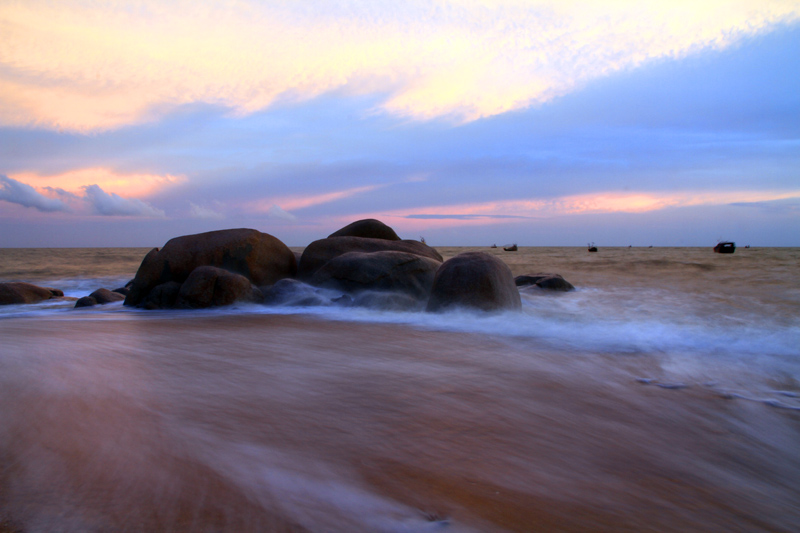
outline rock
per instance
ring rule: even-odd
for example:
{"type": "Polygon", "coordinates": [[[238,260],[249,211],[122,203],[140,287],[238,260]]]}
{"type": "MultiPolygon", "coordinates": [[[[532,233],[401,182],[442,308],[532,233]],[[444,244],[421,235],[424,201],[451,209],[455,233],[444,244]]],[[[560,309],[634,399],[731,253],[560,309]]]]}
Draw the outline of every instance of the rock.
{"type": "Polygon", "coordinates": [[[510,269],[503,261],[490,254],[483,252],[466,252],[458,255],[443,263],[436,274],[426,311],[439,311],[455,306],[468,307],[487,311],[500,310],[521,310],[521,299],[510,269]]]}
{"type": "Polygon", "coordinates": [[[112,293],[113,292],[126,296],[129,294],[130,290],[127,286],[126,287],[122,287],[114,289],[113,289],[112,293]]]}
{"type": "Polygon", "coordinates": [[[264,298],[260,290],[253,286],[248,278],[240,274],[233,273],[223,269],[211,266],[200,266],[191,273],[181,286],[175,306],[181,308],[202,308],[229,305],[237,301],[259,301],[264,298]]]}
{"type": "Polygon", "coordinates": [[[270,287],[261,289],[263,293],[263,303],[270,305],[297,306],[305,307],[330,305],[333,299],[340,296],[341,293],[331,294],[324,290],[309,285],[295,279],[287,278],[280,280],[270,287]]]}
{"type": "Polygon", "coordinates": [[[152,310],[157,309],[167,309],[175,307],[176,302],[181,288],[181,284],[175,281],[171,281],[158,285],[151,289],[140,305],[146,309],[152,310]]]}
{"type": "Polygon", "coordinates": [[[310,280],[317,270],[334,258],[349,252],[359,252],[366,253],[392,251],[403,252],[429,258],[441,262],[443,258],[436,250],[421,242],[410,240],[400,240],[394,241],[371,238],[346,236],[342,237],[332,237],[315,241],[305,248],[298,268],[297,277],[302,280],[310,280]]]}
{"type": "Polygon", "coordinates": [[[114,291],[110,291],[104,288],[102,288],[95,291],[88,296],[80,298],[76,301],[75,308],[88,307],[99,305],[104,305],[110,303],[124,300],[125,296],[114,291]]]}
{"type": "Polygon", "coordinates": [[[424,309],[425,305],[424,301],[404,293],[376,291],[366,291],[357,294],[349,303],[350,306],[364,307],[374,309],[386,311],[420,311],[424,309]]]}
{"type": "Polygon", "coordinates": [[[401,240],[392,228],[381,222],[375,219],[364,219],[352,223],[329,235],[329,238],[334,237],[343,237],[348,236],[368,238],[381,239],[395,241],[401,240]]]}
{"type": "Polygon", "coordinates": [[[90,296],[85,296],[78,299],[75,304],[74,308],[92,307],[98,305],[97,300],[90,296]]]}
{"type": "Polygon", "coordinates": [[[105,288],[101,288],[88,295],[93,298],[98,304],[103,305],[110,303],[124,300],[125,296],[115,291],[111,291],[105,288]]]}
{"type": "Polygon", "coordinates": [[[177,237],[168,241],[162,249],[155,248],[145,256],[127,295],[125,305],[135,306],[143,302],[151,290],[160,284],[171,282],[183,283],[196,268],[202,266],[213,266],[244,276],[255,285],[270,285],[283,278],[295,276],[297,266],[294,254],[288,247],[275,237],[252,229],[230,229],[177,237]]]}
{"type": "Polygon", "coordinates": [[[27,304],[36,303],[58,297],[64,297],[63,291],[51,288],[39,286],[24,282],[5,282],[0,284],[0,305],[19,304],[27,304]]]}
{"type": "Polygon", "coordinates": [[[540,273],[538,274],[517,276],[514,280],[517,287],[525,287],[535,285],[540,288],[548,290],[565,292],[576,289],[572,284],[567,281],[559,274],[540,273]]]}
{"type": "Polygon", "coordinates": [[[315,272],[310,281],[311,285],[355,293],[367,290],[400,292],[419,299],[427,299],[437,270],[441,264],[440,261],[410,253],[395,251],[381,251],[369,253],[350,252],[334,257],[315,272]]]}

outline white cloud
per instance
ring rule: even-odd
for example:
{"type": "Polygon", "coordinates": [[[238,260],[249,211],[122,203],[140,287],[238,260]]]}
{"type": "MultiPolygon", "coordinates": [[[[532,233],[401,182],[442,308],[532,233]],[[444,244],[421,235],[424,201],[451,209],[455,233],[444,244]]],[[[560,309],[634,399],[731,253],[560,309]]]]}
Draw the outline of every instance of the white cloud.
{"type": "Polygon", "coordinates": [[[386,95],[379,108],[391,113],[422,119],[443,116],[469,120],[539,103],[570,91],[591,80],[659,58],[676,58],[705,49],[720,49],[783,22],[796,22],[800,16],[800,2],[793,0],[673,0],[669,2],[545,0],[469,0],[409,1],[389,4],[372,0],[356,0],[344,3],[266,2],[140,2],[135,10],[113,3],[51,2],[32,0],[0,5],[0,73],[0,125],[30,125],[81,130],[111,128],[155,117],[158,110],[190,102],[207,102],[229,106],[240,114],[261,110],[279,99],[307,99],[332,90],[386,95]]]}
{"type": "Polygon", "coordinates": [[[43,212],[69,211],[68,207],[62,200],[55,198],[50,198],[40,193],[30,185],[18,181],[10,178],[4,175],[0,175],[0,200],[18,204],[27,207],[31,207],[43,212]]]}
{"type": "Polygon", "coordinates": [[[116,194],[103,191],[98,185],[89,185],[83,187],[85,195],[84,199],[89,202],[95,213],[108,216],[132,216],[156,218],[163,218],[166,214],[161,210],[157,209],[145,202],[135,198],[123,198],[116,194]]]}
{"type": "Polygon", "coordinates": [[[296,216],[284,210],[277,205],[273,204],[267,211],[267,215],[271,218],[282,219],[282,220],[293,221],[297,220],[296,216]]]}
{"type": "Polygon", "coordinates": [[[221,220],[225,218],[223,214],[210,208],[205,207],[189,202],[190,206],[190,215],[192,218],[212,220],[221,220]]]}

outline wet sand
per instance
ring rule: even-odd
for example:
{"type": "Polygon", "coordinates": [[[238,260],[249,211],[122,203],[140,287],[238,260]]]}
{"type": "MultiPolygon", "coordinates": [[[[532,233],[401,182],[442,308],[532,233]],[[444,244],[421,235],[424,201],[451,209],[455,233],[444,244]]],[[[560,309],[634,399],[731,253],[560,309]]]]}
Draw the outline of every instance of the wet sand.
{"type": "Polygon", "coordinates": [[[800,516],[800,412],[756,402],[724,398],[716,389],[697,383],[675,389],[639,381],[660,374],[658,355],[599,354],[546,350],[533,340],[426,331],[402,326],[334,322],[302,316],[196,316],[162,313],[121,318],[7,319],[0,321],[0,530],[64,531],[796,531],[800,516]]]}

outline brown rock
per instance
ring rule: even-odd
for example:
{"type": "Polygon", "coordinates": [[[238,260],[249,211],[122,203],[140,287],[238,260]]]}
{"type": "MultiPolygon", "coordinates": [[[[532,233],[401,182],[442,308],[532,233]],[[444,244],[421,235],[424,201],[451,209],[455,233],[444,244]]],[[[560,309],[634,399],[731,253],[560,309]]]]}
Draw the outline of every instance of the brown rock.
{"type": "Polygon", "coordinates": [[[395,241],[401,240],[392,228],[381,222],[375,219],[364,219],[352,223],[329,235],[329,238],[334,237],[343,237],[348,236],[368,238],[381,239],[395,241]]]}
{"type": "Polygon", "coordinates": [[[105,288],[101,288],[93,292],[89,296],[95,299],[98,304],[103,305],[114,302],[121,301],[125,299],[125,295],[119,293],[115,291],[111,291],[105,288]]]}
{"type": "Polygon", "coordinates": [[[151,290],[158,285],[172,281],[183,283],[196,268],[202,266],[213,266],[244,276],[255,285],[270,285],[282,278],[295,276],[297,268],[296,260],[292,251],[276,237],[251,229],[229,229],[179,237],[169,240],[161,250],[154,249],[146,255],[133,281],[125,305],[139,305],[151,290]]]}
{"type": "Polygon", "coordinates": [[[483,252],[466,252],[458,255],[443,263],[436,275],[427,307],[427,311],[438,311],[455,306],[468,307],[487,311],[500,310],[516,310],[521,308],[521,299],[510,269],[503,261],[490,254],[483,252]]]}
{"type": "Polygon", "coordinates": [[[176,303],[176,307],[185,308],[203,308],[217,306],[229,305],[241,300],[252,301],[261,300],[263,297],[258,289],[252,285],[249,279],[244,276],[211,266],[202,266],[195,269],[181,286],[176,303]]]}
{"type": "Polygon", "coordinates": [[[403,252],[432,259],[441,262],[443,258],[436,250],[421,242],[412,240],[400,240],[394,241],[382,239],[346,236],[342,237],[332,237],[315,241],[305,248],[299,265],[297,275],[299,279],[310,280],[316,271],[332,259],[349,252],[357,252],[366,253],[392,251],[403,252]]]}
{"type": "Polygon", "coordinates": [[[350,252],[334,257],[315,272],[310,281],[312,285],[355,293],[363,291],[387,291],[400,292],[419,299],[427,299],[437,270],[442,263],[437,260],[407,252],[393,251],[368,252],[350,252]]]}
{"type": "Polygon", "coordinates": [[[175,307],[176,302],[181,288],[181,284],[174,281],[170,281],[156,286],[149,292],[141,304],[143,308],[152,310],[157,309],[167,309],[175,307]]]}
{"type": "Polygon", "coordinates": [[[19,304],[26,304],[35,303],[57,297],[63,297],[63,292],[57,289],[42,287],[28,283],[22,282],[5,282],[0,284],[0,305],[19,304]]]}

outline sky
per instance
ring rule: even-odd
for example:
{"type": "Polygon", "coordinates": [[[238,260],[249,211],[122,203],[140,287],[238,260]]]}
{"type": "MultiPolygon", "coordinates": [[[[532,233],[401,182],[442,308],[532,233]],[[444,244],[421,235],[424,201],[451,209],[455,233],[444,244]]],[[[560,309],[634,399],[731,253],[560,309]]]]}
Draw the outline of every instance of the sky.
{"type": "Polygon", "coordinates": [[[402,238],[426,240],[431,245],[612,246],[712,246],[721,239],[756,246],[800,246],[800,0],[585,1],[548,0],[152,1],[0,1],[0,247],[59,247],[160,246],[175,236],[243,226],[270,233],[290,246],[303,246],[356,220],[374,217],[393,227],[402,238]]]}

